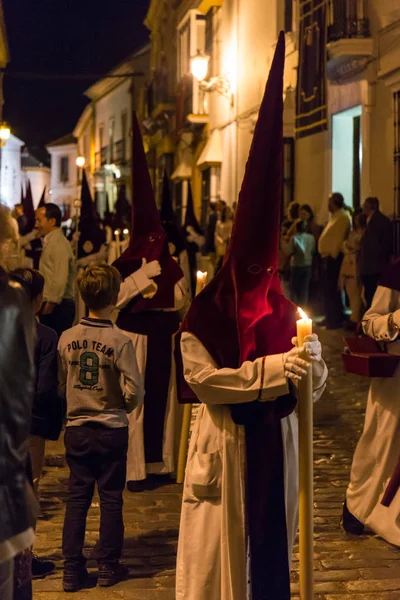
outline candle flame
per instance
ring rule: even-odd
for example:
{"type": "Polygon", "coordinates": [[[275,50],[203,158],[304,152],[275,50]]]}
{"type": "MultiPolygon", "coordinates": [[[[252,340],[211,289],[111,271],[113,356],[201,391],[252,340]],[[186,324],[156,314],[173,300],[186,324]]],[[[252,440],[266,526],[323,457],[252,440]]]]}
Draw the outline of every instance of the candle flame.
{"type": "Polygon", "coordinates": [[[120,234],[120,230],[118,229],[117,228],[114,232],[115,235],[119,235],[120,234]]]}
{"type": "Polygon", "coordinates": [[[199,270],[198,272],[197,270],[197,279],[200,279],[206,277],[207,273],[208,272],[203,272],[199,270]]]}
{"type": "Polygon", "coordinates": [[[308,317],[304,310],[300,307],[297,308],[297,309],[302,319],[308,319],[308,317]]]}
{"type": "Polygon", "coordinates": [[[124,229],[123,232],[124,235],[126,235],[130,232],[129,231],[128,229],[124,229]]]}

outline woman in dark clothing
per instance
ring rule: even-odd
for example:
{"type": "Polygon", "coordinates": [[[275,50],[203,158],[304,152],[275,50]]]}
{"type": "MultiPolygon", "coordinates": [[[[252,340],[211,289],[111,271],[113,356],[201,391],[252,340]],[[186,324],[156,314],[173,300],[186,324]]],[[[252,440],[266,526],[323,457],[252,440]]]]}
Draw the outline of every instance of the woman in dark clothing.
{"type": "MultiPolygon", "coordinates": [[[[36,321],[35,359],[36,375],[36,385],[33,405],[29,444],[33,484],[36,495],[38,495],[38,488],[43,468],[45,453],[45,440],[57,440],[60,434],[63,420],[63,404],[57,393],[58,380],[57,375],[57,334],[51,329],[36,321]]],[[[21,268],[14,271],[10,276],[16,281],[20,282],[25,289],[31,301],[32,311],[34,315],[38,314],[43,301],[44,278],[36,269],[21,268]]],[[[33,555],[32,564],[32,574],[34,578],[44,577],[54,571],[55,565],[52,561],[42,560],[33,555]]]]}
{"type": "MultiPolygon", "coordinates": [[[[26,467],[32,400],[34,389],[34,320],[22,287],[11,281],[6,272],[0,268],[0,319],[2,330],[0,338],[0,439],[1,446],[0,466],[0,600],[20,600],[13,590],[13,575],[19,585],[17,591],[23,588],[26,599],[31,597],[30,548],[33,541],[37,508],[33,491],[28,481],[26,467]]],[[[4,239],[6,210],[0,205],[0,249],[4,239]]]]}

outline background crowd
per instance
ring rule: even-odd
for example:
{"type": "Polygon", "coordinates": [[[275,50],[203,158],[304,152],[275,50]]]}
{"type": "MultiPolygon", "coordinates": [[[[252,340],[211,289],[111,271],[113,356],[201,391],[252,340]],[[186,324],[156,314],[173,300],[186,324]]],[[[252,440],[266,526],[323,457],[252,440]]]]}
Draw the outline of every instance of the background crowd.
{"type": "Polygon", "coordinates": [[[343,197],[340,193],[334,193],[330,196],[328,206],[331,217],[324,228],[316,223],[312,208],[306,204],[291,203],[288,208],[281,230],[280,275],[284,293],[296,304],[307,307],[314,315],[324,315],[323,323],[329,330],[344,327],[355,330],[364,313],[370,307],[381,275],[393,256],[393,224],[379,209],[379,200],[374,197],[366,198],[362,208],[352,209],[346,206],[343,197]]]}

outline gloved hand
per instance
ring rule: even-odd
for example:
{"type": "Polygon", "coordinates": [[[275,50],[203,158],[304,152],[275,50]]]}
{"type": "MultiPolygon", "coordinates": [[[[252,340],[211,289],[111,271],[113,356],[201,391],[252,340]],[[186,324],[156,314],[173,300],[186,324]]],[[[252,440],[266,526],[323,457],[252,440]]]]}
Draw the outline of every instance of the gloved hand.
{"type": "Polygon", "coordinates": [[[144,274],[150,279],[151,279],[161,274],[161,267],[159,261],[155,260],[148,263],[147,262],[146,258],[142,258],[142,264],[141,268],[144,274]]]}
{"type": "MultiPolygon", "coordinates": [[[[309,355],[312,360],[317,362],[321,361],[322,357],[322,347],[316,334],[311,334],[304,338],[304,344],[303,348],[307,351],[309,355]]],[[[298,343],[297,336],[292,339],[292,344],[297,347],[298,343]]]]}
{"type": "Polygon", "coordinates": [[[292,380],[297,381],[301,380],[303,376],[307,374],[307,371],[312,361],[307,361],[299,356],[303,351],[303,347],[299,348],[295,346],[288,352],[283,355],[284,373],[287,378],[292,380]]]}

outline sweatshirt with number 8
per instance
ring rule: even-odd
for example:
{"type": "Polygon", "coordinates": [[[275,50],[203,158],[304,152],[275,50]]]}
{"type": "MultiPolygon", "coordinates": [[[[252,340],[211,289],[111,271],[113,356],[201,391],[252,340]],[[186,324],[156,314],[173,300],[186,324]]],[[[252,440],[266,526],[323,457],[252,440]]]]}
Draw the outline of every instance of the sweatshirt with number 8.
{"type": "Polygon", "coordinates": [[[111,428],[125,427],[128,423],[127,415],[142,402],[144,395],[143,380],[138,368],[135,350],[130,339],[123,334],[111,321],[84,317],[80,323],[62,334],[58,344],[59,364],[59,394],[67,400],[67,426],[79,426],[95,422],[111,428]]]}

